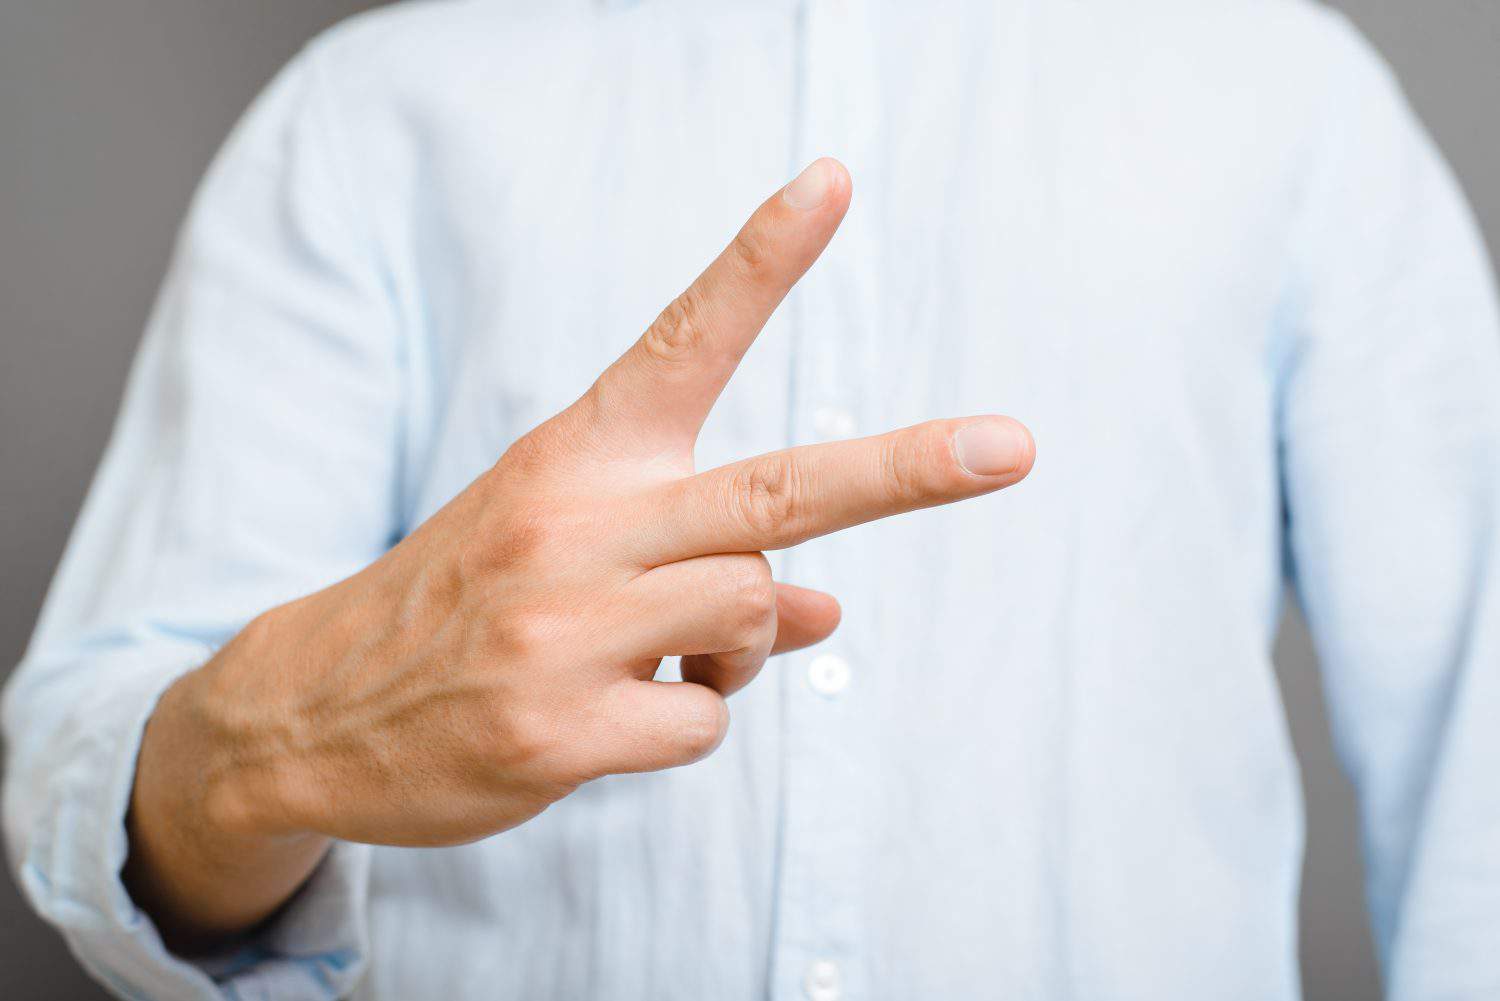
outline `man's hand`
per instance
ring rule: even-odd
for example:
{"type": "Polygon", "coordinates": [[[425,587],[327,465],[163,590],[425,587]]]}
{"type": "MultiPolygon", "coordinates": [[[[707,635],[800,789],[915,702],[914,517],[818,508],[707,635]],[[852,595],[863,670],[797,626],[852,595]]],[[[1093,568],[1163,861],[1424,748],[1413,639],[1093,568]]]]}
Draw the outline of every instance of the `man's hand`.
{"type": "Polygon", "coordinates": [[[479,839],[522,823],[592,778],[685,765],[713,751],[729,725],[724,697],[752,679],[769,654],[820,641],[838,624],[838,605],[827,595],[774,582],[762,553],[869,520],[994,491],[1026,476],[1034,456],[1030,436],[1018,423],[998,416],[935,421],[876,437],[786,450],[695,475],[692,458],[695,436],[736,366],[774,309],[827,245],[849,205],[850,181],[841,164],[821,159],[760,207],[724,252],[572,406],[518,440],[485,474],[376,563],[340,584],[261,615],[206,665],[169,689],[147,729],[132,803],[130,881],[138,898],[179,939],[241,929],[272,912],[307,876],[332,838],[396,845],[450,845],[479,839]],[[653,681],[662,657],[683,655],[683,682],[653,681]]]}

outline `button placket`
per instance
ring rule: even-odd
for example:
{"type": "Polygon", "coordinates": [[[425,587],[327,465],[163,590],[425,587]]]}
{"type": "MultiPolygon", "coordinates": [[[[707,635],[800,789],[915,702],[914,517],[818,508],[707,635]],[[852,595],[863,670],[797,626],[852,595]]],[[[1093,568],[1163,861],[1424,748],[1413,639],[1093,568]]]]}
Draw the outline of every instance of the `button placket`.
{"type": "MultiPolygon", "coordinates": [[[[864,759],[855,667],[866,656],[860,637],[847,626],[820,648],[786,658],[784,810],[772,997],[831,1001],[862,996],[863,906],[861,891],[865,805],[860,801],[864,759]]],[[[869,5],[858,2],[837,7],[825,0],[802,3],[798,166],[824,154],[840,158],[856,177],[857,198],[829,249],[788,301],[795,335],[792,426],[794,444],[845,439],[860,434],[868,365],[876,332],[873,221],[877,216],[873,178],[862,174],[863,164],[874,164],[876,108],[875,52],[869,5]]],[[[798,547],[791,556],[790,580],[852,597],[861,582],[851,579],[852,565],[838,556],[846,544],[838,534],[798,547]]]]}

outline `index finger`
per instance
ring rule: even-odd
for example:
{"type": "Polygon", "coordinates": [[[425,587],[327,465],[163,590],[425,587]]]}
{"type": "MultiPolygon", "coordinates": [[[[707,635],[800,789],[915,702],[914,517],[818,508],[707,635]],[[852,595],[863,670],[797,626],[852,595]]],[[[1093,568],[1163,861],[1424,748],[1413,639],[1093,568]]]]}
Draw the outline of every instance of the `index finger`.
{"type": "Polygon", "coordinates": [[[595,418],[617,426],[624,434],[612,437],[661,446],[664,438],[689,449],[707,415],[744,354],[777,306],[827,246],[848,207],[852,187],[847,172],[838,161],[826,157],[811,164],[796,178],[759,207],[727,247],[692,284],[667,307],[630,349],[601,375],[590,392],[595,418]]]}
{"type": "Polygon", "coordinates": [[[875,437],[795,448],[767,454],[671,482],[646,499],[644,561],[656,565],[703,554],[785,549],[814,537],[884,517],[981,495],[1015,484],[1030,472],[1036,450],[1028,429],[1008,417],[981,417],[933,421],[875,437]]]}

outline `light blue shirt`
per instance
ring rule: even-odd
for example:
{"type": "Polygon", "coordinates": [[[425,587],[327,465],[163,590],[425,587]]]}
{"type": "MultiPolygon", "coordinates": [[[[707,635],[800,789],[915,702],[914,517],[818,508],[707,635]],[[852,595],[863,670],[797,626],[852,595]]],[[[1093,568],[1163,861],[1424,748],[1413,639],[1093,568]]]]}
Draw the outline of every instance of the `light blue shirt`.
{"type": "Polygon", "coordinates": [[[1282,0],[595,2],[405,4],[338,27],[294,60],[238,127],[199,194],[131,379],[116,432],[7,705],[7,839],[23,889],[95,974],[126,998],[547,1000],[1294,999],[1302,803],[1269,651],[1288,577],[1304,601],[1321,652],[1337,747],[1358,789],[1371,911],[1392,999],[1500,997],[1500,324],[1481,241],[1453,180],[1377,56],[1334,14],[1282,0]],[[171,956],[120,884],[126,806],[141,729],[160,692],[263,610],[356,571],[434,511],[531,427],[572,401],[714,254],[761,199],[819,154],[842,157],[856,179],[853,208],[830,249],[765,330],[705,430],[700,468],[782,446],[977,412],[1013,413],[1034,429],[1040,456],[1031,479],[1007,493],[857,528],[779,556],[779,576],[841,597],[845,624],[820,647],[778,659],[732,703],[728,742],[700,765],[592,783],[523,827],[462,849],[336,848],[300,896],[243,951],[190,963],[171,956]]]}

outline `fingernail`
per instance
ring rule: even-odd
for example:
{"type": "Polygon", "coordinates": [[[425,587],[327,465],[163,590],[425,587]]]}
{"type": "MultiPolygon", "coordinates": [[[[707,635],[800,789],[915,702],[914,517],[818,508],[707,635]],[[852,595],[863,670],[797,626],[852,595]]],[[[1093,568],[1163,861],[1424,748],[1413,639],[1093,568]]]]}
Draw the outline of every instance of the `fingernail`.
{"type": "Polygon", "coordinates": [[[786,203],[796,209],[805,211],[815,208],[823,203],[831,186],[831,173],[826,162],[820,159],[807,166],[800,174],[783,189],[782,196],[786,203]]]}
{"type": "Polygon", "coordinates": [[[1016,471],[1025,461],[1031,446],[1028,434],[1018,426],[1008,421],[991,420],[965,425],[954,436],[955,453],[961,465],[970,473],[983,476],[1003,475],[1016,471]]]}

